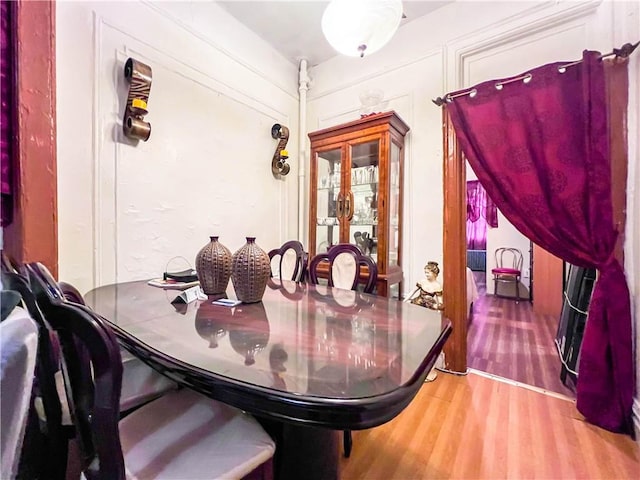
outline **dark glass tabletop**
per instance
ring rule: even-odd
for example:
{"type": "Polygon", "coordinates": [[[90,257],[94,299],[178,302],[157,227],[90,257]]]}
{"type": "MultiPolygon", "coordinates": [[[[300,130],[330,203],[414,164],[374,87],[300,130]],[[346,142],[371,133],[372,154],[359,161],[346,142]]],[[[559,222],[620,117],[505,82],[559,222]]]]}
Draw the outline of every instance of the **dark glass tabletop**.
{"type": "MultiPolygon", "coordinates": [[[[185,304],[171,303],[180,292],[149,286],[143,281],[104,286],[89,292],[85,298],[88,306],[109,321],[124,346],[170,376],[215,398],[256,413],[267,413],[273,417],[338,428],[363,428],[382,423],[397,414],[413,397],[435,360],[450,332],[450,324],[436,311],[386,298],[339,289],[271,279],[261,302],[230,307],[212,304],[214,297],[185,304]],[[323,409],[334,410],[332,418],[323,416],[323,409]],[[345,410],[341,420],[339,409],[345,410]]],[[[231,285],[227,297],[234,298],[231,285]]]]}

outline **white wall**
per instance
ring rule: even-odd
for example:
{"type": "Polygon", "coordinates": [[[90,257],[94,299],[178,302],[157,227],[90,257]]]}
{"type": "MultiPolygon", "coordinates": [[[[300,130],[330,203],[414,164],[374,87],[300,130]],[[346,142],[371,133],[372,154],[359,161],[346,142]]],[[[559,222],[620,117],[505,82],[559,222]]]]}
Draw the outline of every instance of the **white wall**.
{"type": "MultiPolygon", "coordinates": [[[[625,268],[631,294],[633,323],[635,336],[636,382],[636,394],[633,407],[636,434],[636,438],[640,443],[640,388],[638,384],[640,380],[640,356],[639,352],[640,342],[640,134],[640,68],[640,56],[637,51],[630,57],[629,72],[628,132],[629,154],[627,193],[627,220],[624,250],[625,256],[625,268]]],[[[640,39],[640,2],[625,2],[616,6],[619,11],[618,17],[627,19],[618,23],[614,32],[616,45],[640,39]]]]}
{"type": "MultiPolygon", "coordinates": [[[[450,91],[470,86],[485,80],[513,75],[548,62],[579,59],[584,48],[606,52],[627,42],[636,42],[640,36],[640,7],[638,1],[593,1],[581,2],[561,1],[557,2],[457,2],[404,25],[388,45],[379,52],[363,59],[336,57],[319,65],[312,71],[313,87],[309,95],[308,125],[310,129],[326,126],[358,117],[358,93],[369,88],[381,88],[389,100],[389,109],[396,109],[411,127],[406,159],[404,257],[405,291],[420,277],[426,259],[442,260],[442,199],[441,182],[433,180],[442,178],[441,113],[429,100],[450,91]]],[[[625,247],[627,275],[633,298],[635,337],[640,344],[640,332],[637,326],[640,310],[640,158],[638,142],[640,100],[638,91],[640,54],[631,57],[631,88],[629,120],[630,146],[628,197],[628,227],[625,247]]],[[[640,401],[636,400],[634,408],[640,417],[640,401]]],[[[636,376],[640,378],[639,361],[636,376]]]]}
{"type": "MultiPolygon", "coordinates": [[[[487,287],[487,294],[495,294],[493,278],[491,271],[496,266],[495,249],[502,247],[518,248],[523,253],[523,258],[520,296],[522,298],[528,298],[528,292],[521,288],[530,289],[530,268],[531,252],[530,241],[522,234],[506,219],[502,213],[498,209],[498,227],[493,228],[487,227],[487,244],[486,248],[487,254],[486,260],[485,279],[487,287]]],[[[467,181],[472,180],[476,180],[477,176],[470,166],[466,161],[466,171],[467,181]]],[[[515,295],[515,289],[507,289],[506,283],[499,287],[500,294],[507,295],[515,295]]]]}
{"type": "MultiPolygon", "coordinates": [[[[496,249],[503,247],[516,248],[521,251],[523,256],[521,285],[519,293],[521,298],[528,298],[528,291],[530,284],[530,241],[513,226],[504,216],[502,212],[498,211],[498,228],[488,228],[487,233],[486,286],[487,284],[487,294],[495,294],[494,288],[493,276],[490,271],[497,266],[496,263],[495,253],[496,249]],[[523,290],[523,285],[527,290],[523,290]]],[[[515,289],[510,287],[514,285],[503,284],[498,286],[499,294],[508,296],[515,295],[515,289]]],[[[505,260],[511,263],[511,258],[505,256],[505,260]]]]}
{"type": "Polygon", "coordinates": [[[171,256],[182,255],[193,265],[195,255],[214,233],[233,251],[243,245],[245,235],[257,235],[257,242],[265,251],[297,236],[297,158],[291,157],[292,172],[283,180],[273,179],[270,166],[276,143],[269,133],[274,122],[290,127],[289,151],[294,152],[298,137],[297,68],[214,3],[57,2],[57,98],[60,277],[85,291],[97,285],[160,276],[171,256]],[[124,61],[131,56],[153,67],[153,77],[147,119],[153,126],[149,142],[135,142],[123,137],[121,126],[128,85],[122,74],[124,61]]]}

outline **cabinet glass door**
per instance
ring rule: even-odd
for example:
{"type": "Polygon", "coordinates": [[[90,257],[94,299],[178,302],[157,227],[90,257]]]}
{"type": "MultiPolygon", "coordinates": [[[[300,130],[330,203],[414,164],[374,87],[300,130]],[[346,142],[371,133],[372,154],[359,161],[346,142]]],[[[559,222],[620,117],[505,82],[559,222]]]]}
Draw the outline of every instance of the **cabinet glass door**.
{"type": "Polygon", "coordinates": [[[325,253],[330,246],[339,243],[339,220],[338,201],[340,197],[341,186],[341,148],[338,148],[317,153],[316,163],[317,167],[316,206],[316,238],[315,253],[325,253]]]}
{"type": "Polygon", "coordinates": [[[399,266],[399,230],[400,218],[399,220],[400,204],[401,181],[400,172],[400,157],[401,153],[400,146],[395,143],[391,142],[390,154],[389,177],[389,199],[388,203],[389,209],[389,229],[387,234],[388,254],[388,261],[389,266],[399,266]]]}
{"type": "Polygon", "coordinates": [[[346,179],[350,184],[350,188],[345,195],[345,215],[349,221],[349,242],[358,246],[363,253],[370,256],[377,262],[378,197],[379,161],[379,138],[364,142],[350,145],[350,171],[346,179]]]}

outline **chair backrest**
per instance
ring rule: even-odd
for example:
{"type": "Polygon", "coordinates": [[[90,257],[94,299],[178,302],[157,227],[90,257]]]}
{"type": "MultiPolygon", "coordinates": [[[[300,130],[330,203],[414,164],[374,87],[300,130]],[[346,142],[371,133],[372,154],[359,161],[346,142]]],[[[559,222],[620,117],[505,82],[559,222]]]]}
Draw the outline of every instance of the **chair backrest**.
{"type": "Polygon", "coordinates": [[[68,301],[81,305],[85,305],[85,301],[82,295],[74,286],[68,283],[64,282],[58,282],[58,286],[64,297],[68,301]]]}
{"type": "MultiPolygon", "coordinates": [[[[19,273],[2,271],[2,282],[5,288],[16,291],[20,294],[29,314],[38,327],[38,351],[36,363],[36,387],[33,395],[41,399],[46,421],[45,435],[47,447],[45,450],[42,468],[52,478],[64,478],[66,469],[66,457],[68,436],[63,425],[62,407],[56,386],[56,375],[60,369],[60,349],[57,337],[41,312],[27,279],[19,273]]],[[[26,444],[24,448],[32,448],[26,444]]],[[[37,455],[44,455],[41,451],[37,455]]]]}
{"type": "Polygon", "coordinates": [[[376,285],[378,272],[376,263],[370,257],[363,254],[358,247],[352,244],[345,243],[332,246],[327,253],[322,253],[315,256],[309,263],[309,277],[311,282],[315,284],[319,283],[319,273],[320,265],[324,264],[328,264],[328,286],[352,290],[356,290],[359,282],[364,282],[364,293],[372,293],[376,285]],[[367,267],[367,270],[362,269],[363,265],[367,267]]]}
{"type": "Polygon", "coordinates": [[[14,308],[0,324],[0,392],[2,400],[2,409],[0,409],[0,478],[16,478],[18,467],[27,421],[33,384],[38,342],[37,326],[26,311],[18,306],[14,308]]]}
{"type": "Polygon", "coordinates": [[[14,273],[19,271],[19,266],[4,250],[0,250],[0,268],[2,272],[9,272],[14,273]]]}
{"type": "Polygon", "coordinates": [[[293,240],[285,243],[279,248],[269,251],[268,254],[271,261],[271,277],[276,277],[285,280],[292,280],[298,282],[304,281],[306,276],[308,255],[303,246],[299,241],[293,240]]]}
{"type": "Polygon", "coordinates": [[[67,301],[46,268],[39,264],[28,264],[27,268],[31,285],[39,305],[46,319],[57,333],[62,347],[63,367],[68,400],[82,456],[82,470],[87,478],[113,479],[118,480],[125,478],[124,461],[121,448],[118,426],[122,373],[122,363],[118,344],[112,331],[99,316],[87,308],[67,301]]]}
{"type": "Polygon", "coordinates": [[[495,254],[496,264],[497,268],[506,268],[516,270],[519,272],[522,270],[523,258],[522,252],[519,249],[507,247],[503,247],[496,249],[495,254]]]}

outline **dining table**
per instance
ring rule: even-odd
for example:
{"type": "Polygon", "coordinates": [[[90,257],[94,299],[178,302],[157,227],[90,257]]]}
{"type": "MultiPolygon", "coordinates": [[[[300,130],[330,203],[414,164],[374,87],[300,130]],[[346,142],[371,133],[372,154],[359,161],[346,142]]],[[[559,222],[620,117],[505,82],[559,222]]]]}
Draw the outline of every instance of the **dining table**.
{"type": "Polygon", "coordinates": [[[395,299],[325,286],[270,279],[261,301],[251,304],[228,302],[218,305],[220,298],[235,299],[231,282],[225,294],[201,297],[188,303],[178,298],[180,292],[151,286],[144,280],[101,286],[85,294],[86,304],[107,321],[124,348],[179,384],[254,415],[276,440],[274,478],[339,478],[340,431],[368,429],[390,421],[404,410],[420,389],[451,332],[451,324],[442,313],[395,299]]]}

